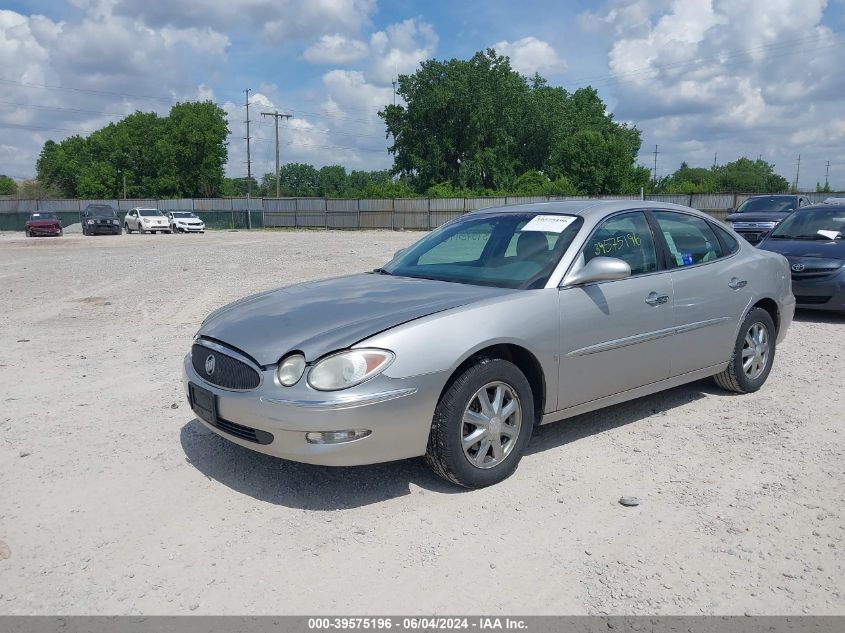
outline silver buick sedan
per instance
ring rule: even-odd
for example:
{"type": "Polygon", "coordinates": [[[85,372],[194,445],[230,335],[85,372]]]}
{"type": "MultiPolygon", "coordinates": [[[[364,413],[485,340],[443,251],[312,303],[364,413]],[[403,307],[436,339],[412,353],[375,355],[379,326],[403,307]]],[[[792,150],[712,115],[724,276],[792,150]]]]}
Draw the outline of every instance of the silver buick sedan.
{"type": "Polygon", "coordinates": [[[184,361],[183,382],[193,411],[210,430],[244,447],[290,460],[327,465],[369,464],[424,455],[436,474],[470,489],[494,484],[514,473],[535,427],[710,376],[725,390],[744,393],[760,390],[772,367],[777,343],[783,340],[795,310],[789,268],[784,256],[756,249],[704,213],[677,205],[630,200],[539,203],[479,210],[439,227],[375,271],[285,287],[251,296],[216,310],[204,320],[184,361]]]}

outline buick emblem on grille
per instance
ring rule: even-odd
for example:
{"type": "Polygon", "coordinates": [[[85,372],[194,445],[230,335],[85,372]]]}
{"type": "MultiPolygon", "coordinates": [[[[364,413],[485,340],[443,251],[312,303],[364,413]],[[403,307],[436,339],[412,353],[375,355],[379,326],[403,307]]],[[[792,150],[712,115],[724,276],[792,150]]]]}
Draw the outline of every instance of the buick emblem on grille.
{"type": "Polygon", "coordinates": [[[205,368],[206,374],[210,376],[214,373],[215,369],[216,360],[214,355],[210,354],[205,361],[205,368]]]}
{"type": "Polygon", "coordinates": [[[801,263],[795,263],[791,265],[791,270],[795,272],[800,272],[804,271],[805,267],[805,265],[801,263]]]}

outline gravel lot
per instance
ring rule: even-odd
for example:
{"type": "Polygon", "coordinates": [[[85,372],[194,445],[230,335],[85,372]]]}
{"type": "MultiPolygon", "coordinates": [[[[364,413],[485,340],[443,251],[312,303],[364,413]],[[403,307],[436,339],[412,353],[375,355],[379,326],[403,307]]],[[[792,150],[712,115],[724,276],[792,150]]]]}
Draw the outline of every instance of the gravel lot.
{"type": "Polygon", "coordinates": [[[202,236],[158,235],[30,240],[0,233],[0,614],[321,614],[325,613],[616,614],[845,614],[845,317],[799,312],[766,386],[753,396],[731,396],[704,381],[539,429],[516,475],[498,486],[475,492],[460,491],[433,477],[420,460],[337,470],[289,463],[242,449],[203,428],[186,405],[179,379],[180,363],[202,318],[213,308],[246,294],[292,282],[373,268],[421,234],[381,232],[268,232],[213,232],[202,236]],[[639,496],[642,505],[628,509],[616,503],[621,495],[639,496]]]}

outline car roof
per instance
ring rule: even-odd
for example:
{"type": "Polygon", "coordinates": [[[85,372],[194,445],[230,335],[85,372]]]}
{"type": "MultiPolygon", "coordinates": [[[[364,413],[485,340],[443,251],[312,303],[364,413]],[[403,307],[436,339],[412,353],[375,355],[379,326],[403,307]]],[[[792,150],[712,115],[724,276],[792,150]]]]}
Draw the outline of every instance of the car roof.
{"type": "Polygon", "coordinates": [[[589,199],[573,201],[556,201],[518,204],[483,208],[470,213],[473,214],[485,214],[531,212],[537,213],[578,215],[588,219],[598,219],[614,212],[647,208],[655,208],[682,211],[695,214],[707,218],[711,217],[706,214],[690,207],[666,202],[636,199],[604,200],[589,199]]]}

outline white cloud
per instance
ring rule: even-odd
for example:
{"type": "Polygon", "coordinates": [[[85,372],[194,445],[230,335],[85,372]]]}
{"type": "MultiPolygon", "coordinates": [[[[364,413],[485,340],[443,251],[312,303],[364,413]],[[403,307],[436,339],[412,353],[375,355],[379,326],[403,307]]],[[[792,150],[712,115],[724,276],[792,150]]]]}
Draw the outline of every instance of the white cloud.
{"type": "Polygon", "coordinates": [[[349,38],[340,34],[323,35],[319,40],[310,46],[304,51],[303,56],[308,62],[316,64],[344,64],[367,57],[368,48],[366,43],[356,39],[349,38]]]}
{"type": "Polygon", "coordinates": [[[399,75],[413,73],[418,67],[420,62],[433,56],[438,43],[438,37],[432,25],[415,18],[391,25],[384,30],[372,34],[370,41],[370,50],[371,62],[368,74],[375,82],[386,84],[399,75]]]}
{"type": "Polygon", "coordinates": [[[644,133],[645,153],[660,143],[665,172],[671,172],[682,159],[704,165],[712,164],[713,154],[718,152],[719,162],[762,155],[790,179],[796,155],[802,153],[802,186],[813,186],[824,173],[824,161],[845,163],[845,132],[830,123],[841,115],[841,100],[845,83],[834,51],[841,50],[842,38],[822,23],[826,0],[750,0],[740,3],[729,0],[675,0],[670,3],[639,1],[612,2],[601,12],[581,14],[578,22],[584,30],[606,34],[609,48],[608,61],[617,116],[637,123],[644,133]]]}
{"type": "Polygon", "coordinates": [[[557,51],[547,42],[538,39],[532,36],[528,36],[513,42],[505,40],[495,43],[493,47],[497,53],[509,57],[513,68],[522,74],[532,76],[536,73],[545,74],[554,74],[566,69],[567,65],[565,61],[559,57],[557,51]]]}
{"type": "MultiPolygon", "coordinates": [[[[114,5],[113,14],[141,21],[154,28],[169,26],[180,28],[199,28],[208,27],[220,31],[241,28],[256,30],[269,42],[278,43],[322,34],[341,33],[347,34],[359,31],[368,21],[376,6],[376,0],[309,0],[305,3],[294,0],[227,0],[223,2],[214,0],[117,0],[114,5]]],[[[94,3],[99,0],[89,0],[94,3]]]]}

